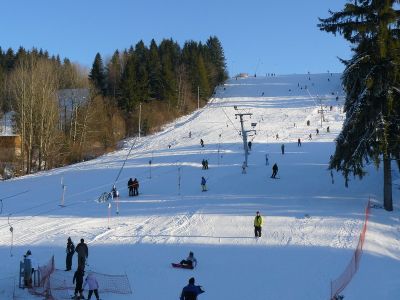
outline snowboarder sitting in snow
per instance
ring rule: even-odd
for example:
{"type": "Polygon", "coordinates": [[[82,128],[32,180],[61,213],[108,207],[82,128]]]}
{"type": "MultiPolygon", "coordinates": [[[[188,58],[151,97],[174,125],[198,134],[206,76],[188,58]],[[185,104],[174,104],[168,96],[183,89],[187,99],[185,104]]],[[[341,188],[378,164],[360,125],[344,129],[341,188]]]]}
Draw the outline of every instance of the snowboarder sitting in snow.
{"type": "Polygon", "coordinates": [[[85,280],[85,282],[83,288],[85,288],[87,284],[89,287],[88,298],[86,299],[90,300],[93,293],[93,291],[95,295],[97,300],[101,299],[99,297],[98,291],[99,285],[95,276],[93,273],[89,273],[85,280]]]}
{"type": "Polygon", "coordinates": [[[206,182],[206,180],[203,176],[201,179],[201,185],[203,193],[205,191],[207,191],[206,182]]]}
{"type": "Polygon", "coordinates": [[[194,256],[193,252],[191,250],[189,254],[189,255],[186,260],[183,260],[179,263],[182,265],[193,267],[193,268],[197,266],[197,260],[194,256]]]}
{"type": "Polygon", "coordinates": [[[278,171],[278,167],[276,163],[275,163],[272,168],[272,172],[273,170],[271,177],[272,178],[276,178],[277,173],[278,171]]]}
{"type": "Polygon", "coordinates": [[[263,221],[263,219],[260,215],[260,213],[258,210],[256,213],[256,216],[254,220],[254,229],[255,237],[261,237],[261,233],[263,221]]]}
{"type": "Polygon", "coordinates": [[[83,292],[83,286],[84,270],[82,267],[78,267],[78,268],[75,272],[73,278],[73,283],[74,285],[76,281],[74,296],[75,299],[84,299],[83,292]],[[79,291],[79,295],[78,297],[78,293],[79,291]]]}
{"type": "Polygon", "coordinates": [[[196,300],[198,295],[205,292],[202,288],[201,286],[196,286],[195,284],[195,280],[193,277],[189,279],[189,284],[182,289],[180,300],[196,300]]]}

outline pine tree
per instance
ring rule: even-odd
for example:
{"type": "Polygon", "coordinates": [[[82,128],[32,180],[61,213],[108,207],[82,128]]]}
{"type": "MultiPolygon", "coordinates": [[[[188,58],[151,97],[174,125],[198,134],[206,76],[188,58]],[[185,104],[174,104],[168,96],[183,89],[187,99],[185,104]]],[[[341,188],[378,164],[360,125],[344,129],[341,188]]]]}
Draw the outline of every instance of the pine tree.
{"type": "Polygon", "coordinates": [[[144,44],[143,41],[139,41],[135,46],[136,66],[137,88],[137,97],[142,101],[147,101],[149,98],[149,87],[148,64],[148,50],[144,44]]]}
{"type": "Polygon", "coordinates": [[[179,62],[180,58],[180,52],[179,45],[171,40],[163,40],[160,45],[159,49],[160,49],[161,70],[162,90],[161,98],[168,102],[170,108],[176,105],[178,97],[177,96],[177,87],[178,87],[175,73],[175,69],[179,62]]]}
{"type": "Polygon", "coordinates": [[[120,86],[121,94],[118,98],[118,104],[120,108],[128,112],[133,112],[138,105],[140,100],[137,96],[137,88],[136,65],[136,58],[134,52],[128,54],[126,64],[121,79],[120,86]]]}
{"type": "Polygon", "coordinates": [[[161,67],[161,63],[158,51],[158,47],[154,39],[152,39],[150,44],[149,55],[149,87],[150,97],[153,98],[160,100],[161,98],[162,88],[161,67]]]}
{"type": "Polygon", "coordinates": [[[118,50],[116,50],[113,55],[107,67],[107,94],[114,99],[114,102],[120,94],[120,89],[119,89],[122,73],[122,66],[120,54],[118,50]]]}
{"type": "Polygon", "coordinates": [[[210,58],[210,61],[215,68],[216,70],[216,76],[213,83],[216,85],[223,83],[228,77],[226,67],[225,57],[222,45],[218,38],[214,36],[208,39],[206,43],[207,49],[208,54],[210,58]]]}
{"type": "Polygon", "coordinates": [[[342,77],[346,95],[345,107],[346,117],[342,131],[336,140],[336,148],[335,153],[330,163],[330,168],[342,171],[347,183],[350,173],[361,178],[365,175],[365,166],[371,159],[379,167],[383,160],[384,180],[384,208],[389,211],[393,211],[392,197],[391,160],[396,159],[399,163],[400,157],[400,93],[399,84],[400,68],[399,19],[400,11],[394,8],[400,1],[390,0],[357,0],[352,3],[347,3],[341,12],[330,12],[331,17],[324,19],[320,19],[319,29],[335,34],[339,33],[352,44],[354,55],[349,61],[342,60],[346,67],[342,77]]]}
{"type": "Polygon", "coordinates": [[[91,71],[89,75],[89,78],[92,83],[99,93],[105,94],[106,90],[105,83],[105,75],[103,63],[100,53],[97,53],[94,60],[91,71]]]}
{"type": "Polygon", "coordinates": [[[203,58],[203,57],[200,53],[197,58],[197,71],[198,77],[197,82],[198,80],[198,85],[202,98],[208,98],[210,95],[210,85],[206,68],[203,58]]]}

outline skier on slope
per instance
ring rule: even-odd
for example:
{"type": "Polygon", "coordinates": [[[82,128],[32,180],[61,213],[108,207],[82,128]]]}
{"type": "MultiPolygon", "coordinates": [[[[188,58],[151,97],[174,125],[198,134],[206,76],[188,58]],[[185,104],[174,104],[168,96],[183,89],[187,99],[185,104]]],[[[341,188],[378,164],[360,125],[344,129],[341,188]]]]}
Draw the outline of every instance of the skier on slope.
{"type": "Polygon", "coordinates": [[[72,266],[72,258],[75,252],[75,248],[74,244],[71,239],[72,238],[68,237],[66,249],[66,254],[67,252],[66,259],[66,267],[65,271],[70,271],[72,266]]]}
{"type": "Polygon", "coordinates": [[[97,300],[101,299],[99,297],[98,291],[99,285],[96,278],[94,274],[90,272],[86,278],[85,281],[83,288],[85,288],[87,284],[89,288],[88,297],[87,299],[90,300],[93,293],[93,291],[95,295],[97,300]]]}
{"type": "Polygon", "coordinates": [[[259,237],[261,237],[261,233],[262,229],[263,220],[262,216],[261,216],[259,211],[257,211],[254,220],[254,233],[256,238],[259,237]]]}
{"type": "Polygon", "coordinates": [[[196,286],[195,284],[195,280],[193,277],[189,279],[189,284],[182,289],[180,300],[197,300],[197,296],[200,294],[205,292],[202,288],[202,286],[196,286]]]}
{"type": "Polygon", "coordinates": [[[276,163],[275,163],[272,168],[272,172],[273,170],[271,177],[272,178],[276,178],[277,173],[278,171],[278,167],[276,163]]]}
{"type": "Polygon", "coordinates": [[[281,146],[281,152],[283,156],[285,152],[285,146],[283,143],[281,146]]]}
{"type": "Polygon", "coordinates": [[[193,267],[193,268],[197,266],[197,260],[194,256],[193,252],[191,251],[190,250],[188,257],[187,256],[186,260],[183,260],[179,263],[182,265],[193,267]]]}
{"type": "Polygon", "coordinates": [[[73,284],[77,283],[76,284],[75,286],[74,299],[84,299],[83,292],[84,269],[82,267],[78,267],[74,274],[73,279],[73,284]],[[79,292],[79,297],[78,295],[79,292]]]}
{"type": "Polygon", "coordinates": [[[207,191],[206,183],[206,179],[202,176],[201,181],[201,185],[203,193],[205,191],[207,191]]]}

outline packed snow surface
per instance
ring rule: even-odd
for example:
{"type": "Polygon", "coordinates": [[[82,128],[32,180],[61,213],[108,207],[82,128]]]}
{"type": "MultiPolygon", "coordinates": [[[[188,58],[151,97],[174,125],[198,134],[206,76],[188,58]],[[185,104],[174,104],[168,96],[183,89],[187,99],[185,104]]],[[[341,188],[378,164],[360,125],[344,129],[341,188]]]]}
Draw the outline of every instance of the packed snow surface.
{"type": "MultiPolygon", "coordinates": [[[[0,299],[11,299],[18,278],[19,262],[29,248],[38,262],[45,263],[54,254],[57,269],[65,270],[65,247],[68,236],[77,244],[82,237],[89,245],[89,270],[109,274],[127,274],[133,291],[132,295],[103,294],[100,298],[111,300],[134,299],[144,300],[161,299],[178,299],[182,288],[192,276],[206,291],[199,299],[261,300],[273,299],[317,300],[330,298],[330,282],[345,269],[355,250],[364,220],[364,210],[370,197],[375,204],[381,204],[383,173],[372,165],[367,166],[368,175],[362,180],[352,178],[347,189],[341,174],[328,171],[328,161],[335,148],[334,140],[340,131],[344,120],[343,107],[344,98],[339,75],[326,73],[269,77],[232,78],[218,88],[205,107],[168,125],[160,132],[151,136],[128,139],[120,150],[89,161],[0,183],[1,212],[0,219],[0,254],[3,260],[0,275],[0,299]],[[97,198],[110,190],[131,147],[131,152],[116,184],[120,194],[119,200],[112,202],[109,219],[108,203],[98,203],[97,198]],[[252,144],[245,175],[241,173],[244,156],[240,119],[236,114],[243,114],[243,125],[252,144]],[[185,258],[192,250],[199,263],[194,270],[173,269],[170,264],[185,258]],[[132,177],[140,180],[139,197],[128,197],[127,180],[132,177]],[[256,211],[260,211],[264,221],[261,238],[255,239],[253,224],[256,211]],[[279,166],[278,179],[270,179],[273,163],[279,166]],[[206,177],[208,191],[201,192],[200,181],[202,176],[206,177]],[[202,170],[201,162],[204,158],[209,161],[209,170],[202,170]],[[66,185],[64,206],[60,206],[62,197],[62,184],[66,185]],[[200,147],[200,139],[204,140],[205,147],[200,147]],[[280,152],[284,143],[285,153],[280,152]]],[[[379,208],[372,208],[360,269],[344,292],[346,299],[400,299],[400,243],[399,188],[393,186],[395,210],[389,213],[379,208]]],[[[16,299],[37,299],[25,290],[15,288],[16,299]]],[[[76,254],[73,258],[73,270],[78,266],[76,254]]],[[[396,169],[393,173],[394,180],[400,178],[396,169]]]]}

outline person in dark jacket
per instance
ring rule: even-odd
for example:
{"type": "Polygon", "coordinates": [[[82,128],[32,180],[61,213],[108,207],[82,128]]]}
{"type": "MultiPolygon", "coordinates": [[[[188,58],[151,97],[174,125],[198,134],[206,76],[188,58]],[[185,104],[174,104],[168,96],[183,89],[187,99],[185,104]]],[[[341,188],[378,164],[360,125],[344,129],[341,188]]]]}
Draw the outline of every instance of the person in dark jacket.
{"type": "Polygon", "coordinates": [[[205,292],[202,288],[201,286],[196,286],[195,284],[195,280],[193,277],[189,279],[189,284],[182,289],[180,300],[196,300],[198,295],[203,293],[205,292]]]}
{"type": "Polygon", "coordinates": [[[87,260],[88,254],[88,247],[86,243],[84,243],[84,239],[83,238],[79,241],[81,242],[76,246],[75,250],[78,254],[78,269],[80,266],[83,270],[85,268],[86,258],[87,260]]]}
{"type": "Polygon", "coordinates": [[[202,163],[202,169],[205,170],[206,168],[205,158],[204,160],[203,158],[202,163]]]}
{"type": "Polygon", "coordinates": [[[67,252],[66,259],[66,270],[64,271],[70,271],[72,266],[72,258],[75,252],[75,247],[70,237],[68,237],[66,249],[66,254],[67,252]]]}
{"type": "Polygon", "coordinates": [[[272,168],[272,172],[273,170],[271,177],[272,178],[276,178],[277,173],[278,171],[278,167],[276,163],[275,163],[272,168]]]}
{"type": "Polygon", "coordinates": [[[133,196],[138,196],[139,192],[138,194],[139,183],[136,177],[133,181],[133,196]]]}
{"type": "Polygon", "coordinates": [[[78,268],[75,272],[73,278],[73,284],[76,282],[74,295],[75,299],[84,299],[83,292],[83,283],[84,273],[84,269],[80,267],[78,267],[78,268]],[[78,297],[78,293],[79,291],[79,295],[78,297]]]}
{"type": "Polygon", "coordinates": [[[206,180],[203,176],[201,179],[201,185],[203,193],[205,191],[207,191],[206,182],[206,180]]]}
{"type": "Polygon", "coordinates": [[[186,260],[183,260],[179,263],[182,265],[187,265],[194,268],[195,267],[197,266],[197,260],[194,256],[193,252],[191,250],[189,254],[189,255],[186,260]]]}
{"type": "Polygon", "coordinates": [[[285,146],[283,143],[281,146],[281,152],[283,156],[285,152],[285,146]]]}
{"type": "Polygon", "coordinates": [[[131,177],[128,182],[129,196],[133,196],[133,181],[131,177]]]}

